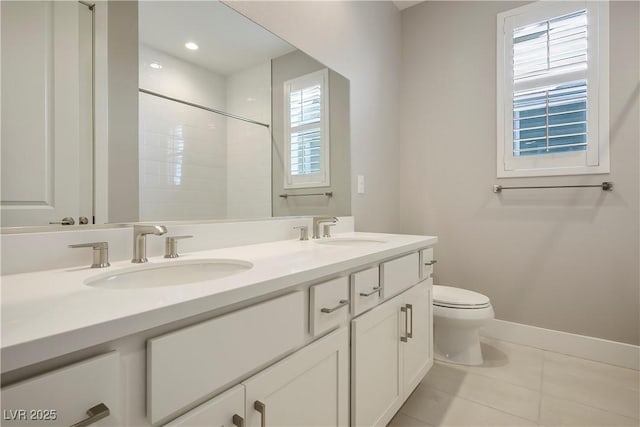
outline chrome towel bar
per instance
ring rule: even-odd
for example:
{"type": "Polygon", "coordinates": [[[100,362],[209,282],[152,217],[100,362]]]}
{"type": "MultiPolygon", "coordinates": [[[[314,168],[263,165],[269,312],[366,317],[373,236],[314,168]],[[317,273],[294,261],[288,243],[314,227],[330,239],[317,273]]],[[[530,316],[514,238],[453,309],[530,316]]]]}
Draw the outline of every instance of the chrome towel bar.
{"type": "Polygon", "coordinates": [[[604,191],[613,191],[613,182],[603,182],[602,184],[586,185],[572,185],[550,186],[519,186],[507,187],[500,185],[493,185],[493,193],[499,193],[503,190],[518,189],[536,189],[559,188],[600,188],[604,191]]]}
{"type": "Polygon", "coordinates": [[[279,197],[284,198],[293,197],[314,196],[322,196],[331,197],[333,196],[333,192],[323,192],[325,193],[320,193],[300,194],[292,194],[284,193],[279,195],[279,197]]]}

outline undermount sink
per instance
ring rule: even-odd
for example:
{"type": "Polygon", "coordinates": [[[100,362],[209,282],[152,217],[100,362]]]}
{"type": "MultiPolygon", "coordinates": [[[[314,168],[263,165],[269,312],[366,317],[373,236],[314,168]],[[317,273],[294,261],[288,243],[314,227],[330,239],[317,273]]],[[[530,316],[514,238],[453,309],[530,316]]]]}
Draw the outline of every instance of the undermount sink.
{"type": "Polygon", "coordinates": [[[149,288],[182,285],[208,280],[213,280],[247,271],[253,267],[252,263],[246,261],[227,259],[210,259],[208,260],[199,260],[177,261],[158,264],[150,264],[127,268],[117,271],[95,276],[84,281],[87,286],[109,289],[132,289],[149,288]]]}
{"type": "Polygon", "coordinates": [[[314,241],[319,244],[327,245],[344,246],[359,246],[375,244],[379,244],[386,243],[386,240],[377,239],[373,238],[359,237],[335,237],[324,239],[314,241]]]}

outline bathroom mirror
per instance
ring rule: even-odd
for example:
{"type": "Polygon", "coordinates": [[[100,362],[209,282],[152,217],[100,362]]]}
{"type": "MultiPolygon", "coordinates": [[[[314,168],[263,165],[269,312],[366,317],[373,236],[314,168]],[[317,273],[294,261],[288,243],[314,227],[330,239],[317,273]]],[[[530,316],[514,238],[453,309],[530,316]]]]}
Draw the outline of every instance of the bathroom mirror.
{"type": "MultiPolygon", "coordinates": [[[[67,170],[69,161],[85,170],[94,158],[96,171],[109,161],[109,214],[121,195],[138,202],[138,206],[123,205],[135,214],[109,215],[101,222],[141,221],[228,220],[294,215],[350,215],[349,81],[219,1],[146,1],[138,3],[138,165],[129,158],[93,153],[91,117],[82,117],[82,111],[92,111],[79,105],[66,109],[69,123],[59,125],[78,141],[62,155],[56,144],[61,137],[43,124],[28,136],[32,144],[22,150],[25,121],[6,132],[7,111],[15,117],[22,113],[6,100],[15,99],[4,92],[9,82],[24,80],[14,89],[28,95],[37,75],[25,81],[19,70],[33,65],[25,63],[8,72],[4,67],[10,54],[20,59],[19,35],[29,28],[33,51],[40,53],[62,29],[51,25],[65,19],[67,46],[55,46],[41,58],[36,70],[47,69],[50,73],[35,91],[31,105],[40,108],[41,117],[54,117],[55,109],[43,102],[48,90],[71,87],[74,80],[89,79],[85,86],[72,87],[71,96],[92,104],[91,78],[93,74],[90,49],[82,51],[83,42],[92,32],[89,8],[76,2],[30,2],[31,10],[10,11],[28,21],[10,26],[4,21],[18,22],[5,5],[25,2],[2,1],[2,226],[41,225],[71,217],[77,226],[80,217],[92,218],[97,199],[108,197],[99,191],[91,194],[94,172],[90,169],[66,181],[64,191],[53,187],[60,179],[52,174],[67,170]],[[15,183],[14,174],[27,174],[24,161],[35,153],[41,153],[35,160],[42,173],[35,178],[34,190],[15,183]],[[64,193],[84,200],[84,208],[55,209],[64,193]],[[113,173],[126,172],[140,178],[136,186],[132,179],[119,186],[111,184],[113,173]],[[24,213],[34,209],[42,215],[35,219],[24,213]],[[62,56],[74,59],[63,64],[55,59],[62,56]],[[81,46],[79,54],[71,46],[81,46]],[[321,81],[308,78],[321,75],[321,81]]],[[[107,60],[111,64],[124,61],[119,50],[111,49],[107,60]]],[[[110,130],[115,125],[110,114],[110,130]]],[[[118,17],[110,11],[109,20],[118,17]]]]}

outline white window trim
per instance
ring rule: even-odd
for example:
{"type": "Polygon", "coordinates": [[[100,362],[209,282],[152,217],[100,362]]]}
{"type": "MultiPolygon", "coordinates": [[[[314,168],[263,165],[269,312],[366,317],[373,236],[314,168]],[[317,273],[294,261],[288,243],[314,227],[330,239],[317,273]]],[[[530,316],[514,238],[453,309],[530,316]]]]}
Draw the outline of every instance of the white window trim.
{"type": "Polygon", "coordinates": [[[497,19],[497,178],[516,177],[604,174],[610,172],[609,145],[609,6],[607,1],[560,2],[540,1],[498,14],[497,19]],[[597,44],[589,43],[588,48],[589,58],[595,58],[597,67],[593,66],[590,59],[587,76],[589,85],[587,97],[588,111],[597,113],[596,127],[593,120],[589,121],[588,134],[589,148],[583,152],[566,152],[518,159],[520,165],[511,169],[507,169],[507,162],[511,160],[513,149],[513,82],[512,67],[506,65],[512,61],[512,28],[547,19],[552,14],[558,16],[581,9],[587,9],[590,17],[596,17],[589,24],[589,38],[597,40],[597,44]],[[576,165],[579,160],[582,164],[576,165]]]}
{"type": "Polygon", "coordinates": [[[284,115],[285,119],[284,128],[284,153],[285,157],[284,162],[284,189],[327,187],[331,186],[330,179],[330,148],[329,85],[329,73],[327,68],[289,80],[284,82],[284,115]],[[320,81],[321,87],[321,168],[320,173],[303,175],[291,175],[291,137],[290,108],[289,101],[292,88],[303,86],[314,83],[320,81]]]}

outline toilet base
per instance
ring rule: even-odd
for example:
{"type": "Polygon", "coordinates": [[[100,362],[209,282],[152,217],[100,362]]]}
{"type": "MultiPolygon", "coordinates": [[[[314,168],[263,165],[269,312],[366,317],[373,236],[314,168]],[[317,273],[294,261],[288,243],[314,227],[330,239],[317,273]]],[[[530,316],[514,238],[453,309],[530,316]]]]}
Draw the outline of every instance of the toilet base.
{"type": "Polygon", "coordinates": [[[459,329],[436,327],[434,329],[434,356],[436,360],[457,364],[477,366],[483,364],[483,357],[481,352],[481,348],[478,328],[459,329]]]}

